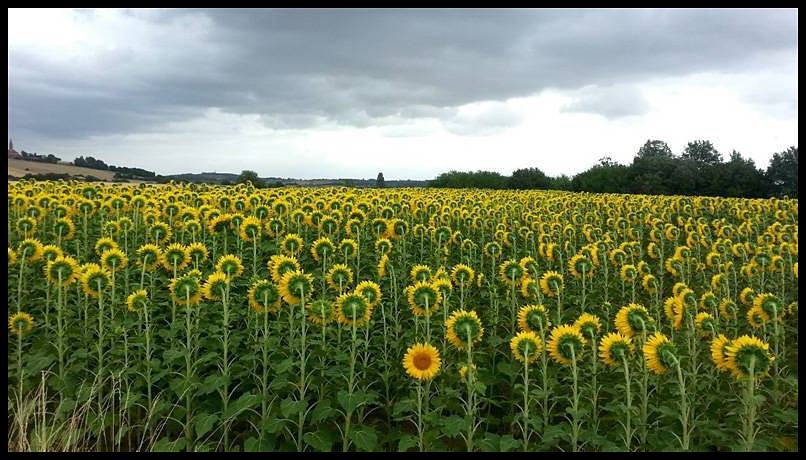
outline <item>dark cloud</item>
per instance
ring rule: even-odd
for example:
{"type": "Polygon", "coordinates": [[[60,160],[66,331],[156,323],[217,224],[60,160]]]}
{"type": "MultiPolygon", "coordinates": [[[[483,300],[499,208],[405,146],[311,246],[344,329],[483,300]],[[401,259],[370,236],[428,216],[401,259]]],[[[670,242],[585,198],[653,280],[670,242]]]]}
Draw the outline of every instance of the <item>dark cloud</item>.
{"type": "MultiPolygon", "coordinates": [[[[55,59],[9,44],[9,126],[56,138],[131,132],[198,115],[213,107],[229,113],[257,113],[268,127],[280,129],[312,127],[324,122],[366,127],[382,117],[436,117],[453,127],[454,108],[464,104],[525,96],[550,88],[573,90],[588,86],[624,88],[631,83],[658,76],[673,76],[709,71],[735,72],[746,70],[756,57],[786,50],[797,50],[797,11],[791,10],[234,10],[126,11],[126,21],[133,29],[107,31],[106,44],[92,49],[78,62],[55,59]]],[[[587,92],[567,110],[592,111],[613,118],[646,110],[634,92],[587,92]]],[[[75,19],[88,28],[106,20],[90,12],[79,12],[75,19]]],[[[495,113],[487,118],[495,125],[508,116],[495,113]]],[[[471,123],[475,127],[485,122],[484,117],[471,123]]]]}

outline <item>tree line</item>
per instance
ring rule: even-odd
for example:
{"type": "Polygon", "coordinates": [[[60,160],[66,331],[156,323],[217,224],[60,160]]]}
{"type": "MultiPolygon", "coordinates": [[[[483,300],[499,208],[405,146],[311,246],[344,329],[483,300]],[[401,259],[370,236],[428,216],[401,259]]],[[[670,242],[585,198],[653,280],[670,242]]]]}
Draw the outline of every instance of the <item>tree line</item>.
{"type": "Polygon", "coordinates": [[[121,167],[112,165],[108,165],[104,162],[91,156],[85,158],[82,156],[78,156],[73,162],[74,165],[78,167],[83,167],[100,170],[107,170],[116,172],[116,177],[125,178],[135,178],[139,177],[144,178],[152,178],[156,176],[155,172],[146,170],[141,168],[121,167]]]}
{"type": "Polygon", "coordinates": [[[700,140],[689,142],[682,153],[676,156],[665,142],[658,140],[648,140],[638,151],[630,165],[617,164],[609,157],[602,158],[596,165],[570,178],[566,176],[550,177],[537,168],[518,169],[508,176],[488,171],[463,172],[453,171],[441,174],[428,183],[429,187],[509,189],[549,189],[597,193],[628,193],[658,195],[692,195],[758,198],[789,196],[796,199],[798,195],[798,149],[794,146],[775,154],[766,170],[758,169],[752,159],[742,157],[740,153],[734,150],[726,162],[710,141],[700,140]]]}

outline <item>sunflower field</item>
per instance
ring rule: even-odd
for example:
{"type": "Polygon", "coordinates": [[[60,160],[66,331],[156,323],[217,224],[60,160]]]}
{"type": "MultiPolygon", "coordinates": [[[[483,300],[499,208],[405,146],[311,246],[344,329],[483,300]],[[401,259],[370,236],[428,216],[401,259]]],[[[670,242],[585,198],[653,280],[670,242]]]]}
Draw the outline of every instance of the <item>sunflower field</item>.
{"type": "Polygon", "coordinates": [[[797,200],[580,194],[552,191],[308,188],[255,189],[248,185],[121,185],[23,181],[8,183],[8,451],[676,451],[798,451],[798,245],[797,200]]]}

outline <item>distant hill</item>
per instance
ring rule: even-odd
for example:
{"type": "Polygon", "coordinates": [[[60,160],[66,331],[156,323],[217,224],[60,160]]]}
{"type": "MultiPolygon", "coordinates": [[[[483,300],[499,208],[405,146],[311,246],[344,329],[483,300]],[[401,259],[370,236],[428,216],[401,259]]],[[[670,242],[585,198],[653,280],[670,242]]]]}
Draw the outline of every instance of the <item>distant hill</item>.
{"type": "MultiPolygon", "coordinates": [[[[376,179],[302,179],[271,177],[261,177],[260,179],[269,184],[280,183],[287,185],[292,185],[310,187],[339,186],[370,187],[376,186],[376,179]]],[[[200,173],[189,173],[161,176],[159,178],[165,181],[171,180],[180,181],[185,181],[195,183],[213,183],[220,184],[224,182],[234,182],[239,176],[238,174],[213,172],[204,172],[200,173]]],[[[413,187],[425,187],[428,181],[407,180],[385,180],[386,188],[413,187]]]]}

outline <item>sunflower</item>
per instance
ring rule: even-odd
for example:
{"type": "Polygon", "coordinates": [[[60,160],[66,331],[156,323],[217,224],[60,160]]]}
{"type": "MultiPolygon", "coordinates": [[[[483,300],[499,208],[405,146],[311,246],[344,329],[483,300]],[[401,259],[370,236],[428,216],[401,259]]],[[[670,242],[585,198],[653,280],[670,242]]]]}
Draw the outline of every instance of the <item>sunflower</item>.
{"type": "Polygon", "coordinates": [[[763,311],[755,308],[751,308],[746,312],[746,317],[748,322],[753,328],[757,329],[762,327],[767,320],[763,311]]]}
{"type": "Polygon", "coordinates": [[[306,306],[308,319],[313,323],[319,325],[325,325],[330,323],[333,318],[334,312],[334,303],[331,301],[323,299],[318,299],[307,305],[306,306]]]}
{"type": "Polygon", "coordinates": [[[499,275],[501,280],[508,286],[512,286],[520,282],[520,281],[524,275],[525,271],[516,260],[506,260],[499,265],[499,275]]]}
{"type": "Polygon", "coordinates": [[[26,238],[19,243],[17,252],[20,257],[24,257],[26,261],[35,262],[41,259],[43,244],[36,239],[32,238],[26,238]]]}
{"type": "Polygon", "coordinates": [[[313,242],[311,246],[311,253],[315,261],[319,262],[323,259],[326,258],[335,251],[335,246],[330,238],[326,237],[321,237],[313,242]]]}
{"type": "Polygon", "coordinates": [[[220,257],[215,266],[216,271],[226,274],[226,275],[230,281],[238,277],[242,274],[244,269],[240,258],[232,254],[228,254],[220,257]]]}
{"type": "Polygon", "coordinates": [[[781,303],[778,297],[770,293],[761,293],[756,295],[753,301],[753,308],[761,314],[765,322],[777,317],[780,321],[782,315],[781,312],[781,303]]]}
{"type": "Polygon", "coordinates": [[[250,288],[247,295],[249,306],[258,313],[265,311],[272,313],[279,311],[281,304],[279,290],[276,285],[265,279],[261,279],[254,282],[250,288]]]}
{"type": "Polygon", "coordinates": [[[445,323],[446,329],[446,337],[451,344],[458,349],[462,350],[466,349],[471,342],[475,343],[481,340],[484,332],[482,324],[475,311],[457,310],[452,313],[445,323]]]}
{"type": "Polygon", "coordinates": [[[463,365],[460,367],[458,372],[460,377],[461,382],[467,382],[468,374],[469,373],[471,377],[475,375],[477,371],[476,365],[471,363],[470,365],[463,365]]]}
{"type": "Polygon", "coordinates": [[[481,288],[484,283],[486,279],[484,274],[479,272],[476,278],[476,286],[479,288],[481,288]]]}
{"type": "Polygon", "coordinates": [[[539,282],[535,280],[527,275],[523,275],[525,276],[522,278],[520,290],[522,296],[526,299],[530,299],[534,300],[538,299],[538,295],[540,292],[540,287],[539,282]]]}
{"type": "Polygon", "coordinates": [[[124,252],[118,248],[113,248],[103,252],[101,255],[101,265],[110,272],[117,272],[125,268],[128,262],[128,258],[124,252]]]}
{"type": "Polygon", "coordinates": [[[523,270],[527,274],[523,276],[530,275],[534,275],[537,271],[538,268],[535,259],[529,256],[527,256],[520,259],[519,264],[523,270]]]}
{"type": "Polygon", "coordinates": [[[72,240],[75,235],[75,225],[70,218],[65,216],[56,220],[54,224],[54,231],[64,240],[72,240]]]}
{"type": "Polygon", "coordinates": [[[623,359],[627,357],[634,352],[634,347],[631,338],[625,336],[617,332],[606,334],[601,340],[599,347],[599,355],[606,365],[613,367],[617,367],[623,363],[623,359]]]}
{"type": "Polygon", "coordinates": [[[704,312],[699,312],[695,317],[695,327],[700,334],[704,334],[712,333],[715,329],[715,321],[713,317],[710,313],[704,312]]]}
{"type": "Polygon", "coordinates": [[[230,279],[224,272],[216,271],[208,276],[202,288],[202,292],[205,298],[212,301],[221,300],[224,296],[230,283],[230,279]]]}
{"type": "Polygon", "coordinates": [[[280,241],[280,246],[283,252],[291,256],[295,256],[301,253],[304,248],[304,241],[298,234],[292,233],[287,235],[280,241]]]}
{"type": "Polygon", "coordinates": [[[281,255],[272,255],[268,263],[268,268],[270,269],[272,280],[277,284],[279,284],[282,278],[287,272],[294,271],[299,271],[301,268],[299,263],[295,257],[291,257],[280,254],[281,255]]]}
{"type": "Polygon", "coordinates": [[[461,285],[468,286],[472,283],[475,277],[475,273],[473,269],[467,265],[463,264],[456,264],[451,271],[451,278],[456,285],[459,286],[461,285]]]}
{"type": "Polygon", "coordinates": [[[83,265],[81,277],[82,288],[86,295],[94,297],[98,297],[102,291],[106,289],[111,284],[111,276],[109,272],[98,265],[93,263],[83,265]]]}
{"type": "Polygon", "coordinates": [[[338,289],[342,290],[348,287],[353,281],[353,272],[349,267],[343,264],[336,264],[330,268],[326,274],[326,282],[329,287],[335,290],[338,289]]]}
{"type": "Polygon", "coordinates": [[[670,342],[666,336],[660,332],[656,332],[646,342],[643,347],[643,353],[647,367],[656,374],[660,375],[665,373],[669,368],[674,366],[676,362],[675,351],[674,345],[670,342]]]}
{"type": "Polygon", "coordinates": [[[616,327],[620,333],[626,337],[631,338],[644,330],[648,331],[648,327],[653,321],[645,307],[638,304],[632,303],[621,308],[616,315],[615,322],[616,327]]]}
{"type": "Polygon", "coordinates": [[[753,301],[756,295],[755,291],[750,287],[746,287],[740,292],[739,299],[742,304],[749,306],[753,304],[753,301]]]}
{"type": "Polygon", "coordinates": [[[498,259],[501,255],[501,245],[496,242],[489,242],[484,245],[483,250],[484,255],[493,259],[498,259]]]}
{"type": "Polygon", "coordinates": [[[578,327],[574,325],[567,324],[558,326],[552,329],[550,339],[548,345],[549,353],[553,360],[559,364],[568,365],[572,365],[572,356],[578,360],[581,356],[586,341],[578,327]]]}
{"type": "MultiPolygon", "coordinates": [[[[36,232],[37,224],[36,220],[32,217],[22,217],[17,220],[15,225],[18,232],[26,236],[29,234],[36,232]]],[[[32,209],[37,209],[36,207],[32,209]]]]}
{"type": "Polygon", "coordinates": [[[670,273],[675,278],[681,276],[680,270],[682,269],[683,261],[682,259],[676,257],[672,257],[665,260],[664,264],[666,271],[670,273]]]}
{"type": "Polygon", "coordinates": [[[422,281],[408,287],[407,300],[412,311],[417,316],[421,316],[431,313],[437,309],[442,299],[441,292],[430,283],[422,281]]]}
{"type": "Polygon", "coordinates": [[[576,278],[580,278],[584,272],[588,276],[590,276],[593,266],[589,258],[582,254],[576,254],[569,260],[568,265],[568,269],[571,274],[576,278]]]}
{"type": "Polygon", "coordinates": [[[350,239],[343,239],[340,243],[339,248],[340,252],[347,258],[356,258],[358,251],[358,244],[354,240],[350,239]]]}
{"type": "Polygon", "coordinates": [[[725,347],[726,365],[738,378],[745,378],[751,375],[758,377],[766,373],[774,358],[769,353],[769,345],[765,342],[753,336],[744,335],[732,341],[725,347]]]}
{"type": "Polygon", "coordinates": [[[244,218],[239,228],[239,235],[241,240],[249,242],[254,239],[259,240],[261,235],[262,227],[260,219],[254,216],[249,216],[244,218]]]}
{"type": "Polygon", "coordinates": [[[285,272],[279,284],[279,290],[281,295],[286,302],[293,305],[299,304],[303,297],[309,298],[313,290],[313,279],[312,275],[304,273],[298,270],[285,272]]]}
{"type": "Polygon", "coordinates": [[[98,239],[95,245],[95,250],[98,255],[102,255],[103,253],[112,249],[119,249],[119,244],[112,239],[107,237],[102,238],[98,239]]]}
{"type": "Polygon", "coordinates": [[[722,291],[725,285],[725,274],[721,273],[716,273],[718,274],[713,275],[711,279],[710,285],[712,290],[717,292],[722,291]]]}
{"type": "Polygon", "coordinates": [[[364,296],[370,303],[370,307],[374,308],[380,303],[382,296],[381,290],[377,283],[370,281],[363,281],[357,285],[354,291],[364,296]]]}
{"type": "Polygon", "coordinates": [[[159,263],[160,265],[162,258],[162,254],[160,249],[157,245],[151,244],[144,244],[136,250],[138,264],[142,266],[147,270],[152,270],[156,268],[159,263]]]}
{"type": "Polygon", "coordinates": [[[422,282],[428,281],[431,277],[431,269],[427,266],[418,264],[413,267],[410,272],[410,276],[413,283],[422,282]]]}
{"type": "Polygon", "coordinates": [[[80,276],[78,261],[70,256],[60,256],[48,262],[45,271],[48,282],[56,284],[60,286],[67,286],[78,280],[80,276]]]}
{"type": "Polygon", "coordinates": [[[383,254],[380,258],[377,267],[378,278],[385,278],[386,274],[387,266],[389,261],[389,257],[387,254],[383,254]]]}
{"type": "Polygon", "coordinates": [[[32,331],[34,323],[33,317],[28,313],[20,311],[10,316],[8,323],[10,331],[13,334],[21,335],[32,331]]]}
{"type": "Polygon", "coordinates": [[[575,321],[574,326],[578,328],[583,335],[585,337],[590,340],[594,340],[596,335],[601,331],[601,323],[599,317],[588,313],[584,313],[575,321]]]}
{"type": "Polygon", "coordinates": [[[731,341],[723,334],[718,334],[711,342],[710,348],[712,360],[719,371],[726,372],[730,371],[730,367],[727,362],[726,347],[731,341]]]}
{"type": "Polygon", "coordinates": [[[540,286],[543,294],[549,297],[555,297],[563,290],[563,278],[561,274],[555,271],[548,270],[550,271],[545,272],[540,279],[540,286]]]}
{"type": "Polygon", "coordinates": [[[682,282],[678,282],[676,283],[675,283],[672,289],[672,293],[674,297],[675,297],[679,296],[682,291],[687,288],[686,284],[682,282]]]}
{"type": "Polygon", "coordinates": [[[441,365],[441,361],[438,350],[433,346],[429,344],[422,344],[418,343],[408,348],[403,359],[403,366],[410,377],[419,380],[430,380],[439,372],[441,365]]]}
{"type": "Polygon", "coordinates": [[[642,281],[642,285],[645,290],[650,294],[654,294],[658,292],[658,283],[656,277],[650,274],[648,274],[643,276],[642,281]]]}
{"type": "Polygon", "coordinates": [[[719,304],[719,308],[720,316],[727,318],[736,319],[738,310],[736,303],[732,300],[728,298],[723,298],[719,304]]]}
{"type": "Polygon", "coordinates": [[[619,274],[620,278],[625,282],[634,282],[638,275],[638,272],[635,266],[631,264],[626,264],[621,267],[619,274]]]}
{"type": "Polygon", "coordinates": [[[659,259],[660,257],[660,252],[658,247],[656,243],[654,242],[650,242],[647,247],[647,254],[653,259],[659,259]]]}
{"type": "Polygon", "coordinates": [[[372,314],[372,307],[368,299],[363,295],[357,292],[341,294],[336,301],[335,308],[336,319],[340,324],[361,326],[367,324],[372,314]]]}
{"type": "Polygon", "coordinates": [[[136,312],[147,307],[148,299],[148,292],[144,289],[139,289],[134,292],[127,297],[126,303],[128,311],[132,312],[136,312]]]}
{"type": "Polygon", "coordinates": [[[511,339],[510,346],[512,353],[516,360],[530,363],[535,361],[540,354],[543,348],[543,341],[534,332],[524,331],[519,333],[511,339]]]}
{"type": "Polygon", "coordinates": [[[8,257],[7,261],[9,266],[16,264],[17,256],[15,251],[10,247],[8,247],[8,257]]]}
{"type": "Polygon", "coordinates": [[[42,248],[42,258],[45,262],[49,262],[64,254],[61,248],[57,246],[53,245],[44,245],[42,248]]]}
{"type": "Polygon", "coordinates": [[[542,305],[526,305],[519,310],[518,315],[518,324],[521,330],[525,332],[539,332],[541,329],[545,331],[551,326],[546,308],[542,305]]]}
{"type": "Polygon", "coordinates": [[[699,306],[700,310],[712,310],[718,307],[718,298],[714,295],[712,291],[706,291],[700,298],[699,302],[699,306]]]}
{"type": "Polygon", "coordinates": [[[193,262],[194,266],[199,266],[203,261],[207,260],[208,256],[208,252],[207,248],[203,243],[199,242],[194,242],[185,247],[185,251],[189,259],[193,262]]]}

